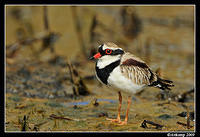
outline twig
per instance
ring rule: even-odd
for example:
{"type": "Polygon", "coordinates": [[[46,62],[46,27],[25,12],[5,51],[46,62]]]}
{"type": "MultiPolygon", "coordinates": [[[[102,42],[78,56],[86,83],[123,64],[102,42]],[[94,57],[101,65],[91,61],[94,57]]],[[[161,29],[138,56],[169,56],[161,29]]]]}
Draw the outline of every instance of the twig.
{"type": "Polygon", "coordinates": [[[27,129],[28,124],[27,119],[28,121],[28,116],[24,115],[24,117],[22,123],[22,127],[21,131],[26,131],[27,129]]]}
{"type": "MultiPolygon", "coordinates": [[[[20,41],[18,41],[12,44],[8,45],[6,45],[6,53],[7,51],[6,56],[9,57],[13,57],[15,56],[17,51],[23,46],[20,45],[26,46],[31,45],[35,42],[43,40],[41,41],[43,41],[43,45],[44,45],[44,40],[47,41],[47,39],[52,46],[54,42],[55,44],[55,41],[59,38],[60,34],[58,33],[53,32],[49,34],[47,34],[39,35],[32,38],[28,38],[20,41]]],[[[44,47],[40,50],[40,54],[45,49],[47,49],[45,48],[49,46],[42,46],[44,47]]],[[[46,41],[45,44],[47,43],[46,41]]]]}
{"type": "Polygon", "coordinates": [[[77,34],[80,47],[81,48],[83,53],[86,58],[87,56],[86,47],[85,46],[82,34],[81,33],[80,21],[79,20],[77,15],[76,8],[77,7],[73,6],[71,7],[73,22],[74,20],[76,32],[77,34]]]}
{"type": "Polygon", "coordinates": [[[191,128],[190,127],[190,118],[189,107],[187,107],[187,129],[191,128]]]}
{"type": "Polygon", "coordinates": [[[8,57],[12,57],[15,56],[16,52],[21,48],[20,45],[30,45],[35,42],[41,39],[38,37],[39,38],[36,37],[34,38],[28,38],[24,40],[18,41],[16,43],[12,44],[6,46],[6,51],[7,51],[9,52],[5,55],[8,57]]]}
{"type": "Polygon", "coordinates": [[[136,38],[141,31],[142,28],[141,24],[142,24],[140,19],[137,15],[134,9],[131,7],[130,7],[125,6],[121,8],[120,12],[122,23],[121,25],[123,30],[124,35],[128,38],[131,39],[131,40],[136,38]]]}
{"type": "Polygon", "coordinates": [[[94,15],[92,21],[92,25],[91,23],[89,34],[90,32],[90,42],[93,43],[94,41],[94,37],[95,39],[96,33],[94,31],[98,23],[96,15],[94,15]]]}
{"type": "Polygon", "coordinates": [[[42,40],[42,46],[39,52],[40,53],[44,51],[45,49],[50,48],[50,50],[53,54],[54,52],[54,45],[56,41],[57,41],[60,36],[60,33],[51,32],[47,32],[47,34],[42,40]]]}
{"type": "Polygon", "coordinates": [[[78,90],[77,90],[75,85],[74,76],[71,63],[68,61],[67,60],[67,65],[69,70],[70,76],[70,81],[72,85],[74,95],[79,95],[78,90]]]}
{"type": "Polygon", "coordinates": [[[86,75],[88,76],[84,76],[83,79],[88,80],[93,80],[97,77],[94,75],[86,75]]]}
{"type": "MultiPolygon", "coordinates": [[[[89,31],[90,41],[90,54],[89,52],[90,55],[88,56],[93,56],[96,52],[96,48],[93,46],[96,45],[96,40],[97,42],[99,38],[100,40],[99,36],[100,38],[100,34],[96,32],[95,31],[96,26],[97,28],[98,22],[97,17],[98,16],[94,15],[92,21],[89,31]]],[[[103,43],[98,43],[98,45],[102,44],[103,43]]]]}
{"type": "Polygon", "coordinates": [[[74,95],[87,95],[89,94],[89,90],[88,89],[84,83],[82,79],[79,75],[77,70],[73,67],[71,63],[70,64],[68,60],[67,65],[69,69],[70,75],[70,81],[72,85],[74,95]]]}
{"type": "Polygon", "coordinates": [[[44,17],[43,15],[44,22],[44,26],[46,31],[49,32],[49,28],[48,17],[47,7],[45,6],[43,7],[44,15],[43,13],[44,17]]]}
{"type": "Polygon", "coordinates": [[[79,121],[79,119],[74,119],[61,116],[57,116],[54,114],[52,114],[48,117],[56,119],[68,120],[73,121],[79,121]]]}
{"type": "Polygon", "coordinates": [[[187,126],[189,125],[186,124],[178,121],[177,124],[187,127],[189,129],[190,128],[194,127],[193,126],[189,126],[189,128],[187,126]]]}
{"type": "Polygon", "coordinates": [[[157,129],[162,129],[163,125],[158,124],[148,120],[144,120],[141,125],[141,127],[146,128],[148,128],[146,124],[150,124],[157,127],[155,128],[157,129]]]}

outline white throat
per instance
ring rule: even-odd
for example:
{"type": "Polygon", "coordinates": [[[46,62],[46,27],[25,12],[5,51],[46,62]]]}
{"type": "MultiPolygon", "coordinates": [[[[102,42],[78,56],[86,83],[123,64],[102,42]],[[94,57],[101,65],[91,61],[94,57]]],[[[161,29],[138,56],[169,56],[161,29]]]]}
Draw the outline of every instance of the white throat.
{"type": "Polygon", "coordinates": [[[102,57],[98,59],[97,63],[97,67],[100,69],[101,69],[116,61],[120,59],[121,55],[109,56],[111,55],[106,55],[102,56],[102,57]]]}

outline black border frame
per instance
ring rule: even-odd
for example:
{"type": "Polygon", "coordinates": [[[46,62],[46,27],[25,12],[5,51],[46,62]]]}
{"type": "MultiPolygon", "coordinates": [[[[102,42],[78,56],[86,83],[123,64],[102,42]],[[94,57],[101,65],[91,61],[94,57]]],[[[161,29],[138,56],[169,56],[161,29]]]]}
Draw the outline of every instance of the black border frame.
{"type": "MultiPolygon", "coordinates": [[[[104,5],[111,5],[132,4],[141,5],[152,4],[156,5],[167,4],[172,5],[176,4],[185,5],[185,4],[190,5],[195,5],[195,24],[196,28],[195,41],[195,72],[196,78],[195,76],[196,100],[196,128],[195,135],[197,135],[199,131],[198,126],[199,128],[199,109],[198,111],[199,106],[197,93],[198,89],[197,87],[200,85],[200,81],[196,79],[198,79],[198,73],[199,68],[197,67],[198,65],[199,60],[197,54],[198,56],[199,46],[200,46],[199,41],[199,19],[200,17],[196,14],[200,13],[198,8],[200,4],[198,0],[145,0],[128,0],[124,1],[120,0],[111,0],[106,2],[106,1],[99,0],[94,1],[74,0],[70,0],[66,1],[60,0],[53,1],[43,0],[39,1],[33,0],[2,0],[0,2],[0,8],[1,12],[0,13],[3,18],[4,24],[5,22],[5,5],[48,5],[55,4],[62,5],[60,4],[77,5],[95,5],[99,4],[104,5]]],[[[125,135],[140,135],[145,136],[143,135],[153,136],[157,135],[162,136],[167,136],[168,133],[172,133],[183,134],[188,135],[186,134],[190,132],[182,132],[180,133],[175,131],[175,132],[122,132],[100,132],[96,131],[80,132],[45,132],[47,133],[41,132],[26,132],[28,134],[23,134],[24,132],[5,132],[4,117],[1,116],[1,123],[0,125],[3,130],[3,135],[16,135],[20,134],[20,136],[27,135],[46,135],[44,136],[51,135],[49,136],[56,135],[65,135],[67,133],[71,135],[81,135],[83,132],[83,135],[90,134],[98,135],[98,134],[102,135],[103,134],[117,135],[122,135],[125,133],[125,135]],[[49,134],[49,133],[53,133],[54,134],[49,134]]],[[[1,98],[2,103],[1,104],[1,109],[4,113],[0,113],[4,115],[5,115],[4,109],[4,92],[2,92],[6,88],[4,87],[5,83],[5,56],[4,49],[0,49],[0,55],[4,55],[1,59],[1,69],[4,71],[1,71],[1,81],[4,81],[4,83],[1,82],[1,92],[2,93],[1,98]]],[[[5,31],[4,26],[1,23],[1,28],[0,30],[4,30],[4,31],[1,31],[3,38],[1,41],[1,48],[4,47],[5,43],[5,31]]]]}

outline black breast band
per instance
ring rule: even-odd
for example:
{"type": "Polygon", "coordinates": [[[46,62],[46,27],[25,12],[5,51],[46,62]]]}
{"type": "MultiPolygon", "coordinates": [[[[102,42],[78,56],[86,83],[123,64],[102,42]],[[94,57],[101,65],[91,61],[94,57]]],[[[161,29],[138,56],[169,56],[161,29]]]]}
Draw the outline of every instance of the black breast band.
{"type": "Polygon", "coordinates": [[[120,64],[120,60],[116,61],[101,69],[98,68],[96,63],[96,73],[98,77],[103,83],[107,85],[107,80],[110,75],[110,74],[113,70],[115,68],[120,64]]]}

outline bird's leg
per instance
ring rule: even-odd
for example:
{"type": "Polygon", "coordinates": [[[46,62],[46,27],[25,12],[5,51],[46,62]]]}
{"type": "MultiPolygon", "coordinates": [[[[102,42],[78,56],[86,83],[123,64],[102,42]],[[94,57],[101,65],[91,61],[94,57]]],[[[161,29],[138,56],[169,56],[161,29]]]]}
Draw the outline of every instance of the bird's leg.
{"type": "Polygon", "coordinates": [[[122,103],[122,98],[120,90],[118,93],[119,95],[119,101],[118,110],[118,114],[117,119],[119,123],[121,121],[120,116],[121,107],[122,103]]]}
{"type": "Polygon", "coordinates": [[[119,122],[120,123],[121,122],[120,115],[121,108],[122,102],[122,98],[120,90],[118,93],[119,97],[118,113],[117,118],[118,119],[113,119],[107,118],[107,120],[111,120],[111,122],[119,122]]]}
{"type": "Polygon", "coordinates": [[[120,121],[120,125],[126,125],[128,120],[128,114],[130,107],[131,103],[132,99],[131,101],[131,96],[129,96],[128,99],[128,104],[126,113],[125,120],[121,122],[120,121]]]}

